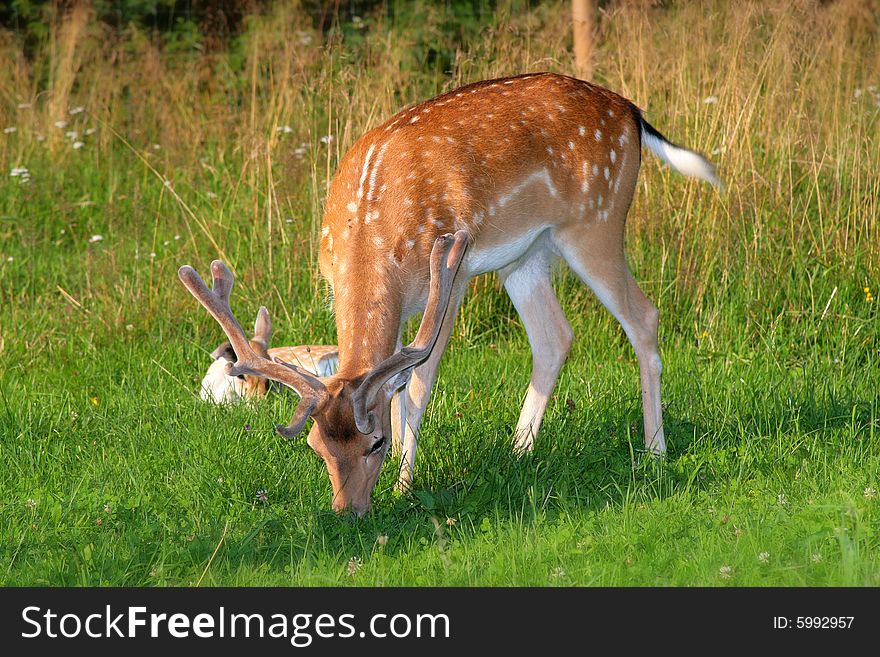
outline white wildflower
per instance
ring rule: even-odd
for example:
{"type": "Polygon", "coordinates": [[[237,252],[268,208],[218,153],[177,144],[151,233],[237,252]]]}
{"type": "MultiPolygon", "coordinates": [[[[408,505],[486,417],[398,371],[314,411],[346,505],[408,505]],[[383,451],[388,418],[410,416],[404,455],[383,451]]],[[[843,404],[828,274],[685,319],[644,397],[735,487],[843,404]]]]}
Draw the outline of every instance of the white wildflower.
{"type": "Polygon", "coordinates": [[[348,562],[346,570],[348,575],[353,576],[361,568],[362,564],[360,557],[354,556],[348,562]]]}
{"type": "Polygon", "coordinates": [[[68,124],[67,121],[61,120],[54,122],[54,126],[59,129],[63,129],[66,128],[68,124]]]}
{"type": "Polygon", "coordinates": [[[718,101],[718,97],[714,95],[710,95],[703,99],[703,103],[708,105],[712,104],[716,104],[718,101]]]}
{"type": "Polygon", "coordinates": [[[14,126],[10,126],[5,128],[4,127],[3,132],[6,134],[11,134],[16,132],[18,128],[14,126]]]}
{"type": "Polygon", "coordinates": [[[32,106],[32,104],[28,102],[22,102],[17,105],[18,109],[30,109],[32,106]]]}
{"type": "Polygon", "coordinates": [[[873,499],[877,496],[877,492],[873,487],[869,486],[864,489],[864,497],[867,499],[873,499]]]}
{"type": "Polygon", "coordinates": [[[102,235],[98,234],[94,234],[89,238],[89,242],[92,243],[96,243],[101,241],[104,239],[102,235]]]}
{"type": "Polygon", "coordinates": [[[69,110],[69,114],[72,115],[76,115],[81,113],[85,111],[85,108],[81,106],[77,106],[69,110]]]}
{"type": "Polygon", "coordinates": [[[321,143],[328,145],[332,144],[335,139],[336,138],[332,135],[325,135],[320,138],[321,143]]]}
{"type": "Polygon", "coordinates": [[[75,141],[72,145],[73,149],[78,150],[84,147],[84,142],[80,141],[75,141]]]}
{"type": "Polygon", "coordinates": [[[731,566],[727,565],[722,565],[719,569],[719,575],[721,578],[728,579],[732,576],[733,570],[731,566]]]}
{"type": "Polygon", "coordinates": [[[760,553],[759,553],[757,559],[758,557],[759,562],[766,564],[769,563],[770,557],[770,553],[765,551],[760,553]]]}

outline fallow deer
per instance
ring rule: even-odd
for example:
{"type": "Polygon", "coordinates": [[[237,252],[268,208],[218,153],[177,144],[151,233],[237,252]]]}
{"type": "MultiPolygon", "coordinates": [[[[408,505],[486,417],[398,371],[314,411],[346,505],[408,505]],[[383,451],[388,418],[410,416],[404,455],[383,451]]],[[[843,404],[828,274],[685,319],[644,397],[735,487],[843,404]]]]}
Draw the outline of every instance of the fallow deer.
{"type": "MultiPolygon", "coordinates": [[[[230,342],[224,341],[210,354],[214,359],[202,380],[200,388],[200,396],[202,400],[221,404],[243,400],[255,399],[266,395],[270,382],[261,376],[240,374],[234,377],[227,373],[227,367],[238,359],[230,342]]],[[[325,345],[305,345],[269,347],[272,331],[271,319],[266,308],[260,307],[254,329],[254,337],[249,340],[250,347],[259,355],[264,358],[292,363],[317,376],[324,377],[334,374],[338,365],[338,351],[335,346],[325,345]]]]}
{"type": "Polygon", "coordinates": [[[549,399],[574,337],[551,284],[551,264],[561,257],[620,323],[633,347],[639,363],[646,449],[658,456],[665,452],[660,393],[659,314],[631,276],[624,254],[624,223],[636,186],[643,143],[676,171],[720,185],[713,166],[696,152],[674,145],[648,124],[635,104],[604,88],[566,76],[541,73],[473,83],[405,109],[357,140],[339,164],[326,201],[319,252],[319,268],[334,292],[340,368],[334,376],[319,379],[291,365],[277,364],[254,353],[227,304],[233,277],[221,262],[211,263],[215,290],[210,292],[192,268],[180,268],[181,280],[222,326],[239,357],[230,374],[257,374],[294,388],[302,398],[289,426],[277,430],[290,438],[301,431],[310,415],[315,419],[307,442],[326,462],[333,489],[333,509],[366,512],[392,432],[403,442],[399,485],[410,486],[420,424],[467,282],[476,275],[497,271],[526,329],[533,355],[532,375],[512,441],[517,452],[531,450],[549,399]],[[401,349],[402,330],[407,317],[425,310],[415,342],[401,349]],[[391,412],[392,398],[399,389],[395,412],[391,412]]]}

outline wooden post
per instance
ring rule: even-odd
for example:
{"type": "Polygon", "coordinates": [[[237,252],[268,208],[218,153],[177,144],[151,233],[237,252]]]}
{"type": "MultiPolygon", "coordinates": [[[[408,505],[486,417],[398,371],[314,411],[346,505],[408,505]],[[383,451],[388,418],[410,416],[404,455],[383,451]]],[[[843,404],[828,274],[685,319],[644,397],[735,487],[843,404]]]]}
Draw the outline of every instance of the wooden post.
{"type": "Polygon", "coordinates": [[[572,23],[575,60],[578,77],[585,80],[590,80],[593,72],[594,9],[592,0],[572,0],[572,23]]]}

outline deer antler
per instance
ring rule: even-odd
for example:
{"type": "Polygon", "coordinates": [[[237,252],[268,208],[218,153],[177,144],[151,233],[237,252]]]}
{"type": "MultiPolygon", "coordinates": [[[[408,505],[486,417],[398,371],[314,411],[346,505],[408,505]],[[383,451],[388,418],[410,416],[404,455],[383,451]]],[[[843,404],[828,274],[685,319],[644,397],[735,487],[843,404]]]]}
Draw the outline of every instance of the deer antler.
{"type": "Polygon", "coordinates": [[[365,378],[353,395],[353,409],[356,426],[361,433],[368,434],[373,431],[375,424],[374,414],[371,410],[381,389],[392,379],[405,380],[413,369],[427,360],[437,341],[449,305],[454,279],[462,261],[467,246],[468,234],[462,230],[452,235],[448,234],[438,237],[432,249],[430,260],[430,288],[426,306],[418,333],[413,341],[375,367],[365,378]]]}
{"type": "Polygon", "coordinates": [[[307,420],[327,400],[327,389],[319,379],[291,364],[271,361],[258,355],[252,348],[239,322],[230,309],[230,294],[235,277],[222,261],[216,260],[211,263],[213,284],[210,290],[195,270],[187,265],[181,267],[178,272],[179,278],[190,292],[219,324],[228,338],[237,357],[237,362],[227,365],[227,374],[234,376],[245,374],[256,375],[276,381],[296,391],[301,400],[288,426],[276,425],[277,432],[287,438],[293,438],[301,432],[307,420]]]}

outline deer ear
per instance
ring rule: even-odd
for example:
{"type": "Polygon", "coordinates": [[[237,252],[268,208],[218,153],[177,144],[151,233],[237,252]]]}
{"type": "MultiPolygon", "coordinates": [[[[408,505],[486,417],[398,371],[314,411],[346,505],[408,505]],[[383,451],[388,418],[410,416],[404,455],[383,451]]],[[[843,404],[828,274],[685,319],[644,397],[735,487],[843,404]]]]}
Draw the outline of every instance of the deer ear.
{"type": "Polygon", "coordinates": [[[261,306],[258,312],[254,327],[254,340],[257,341],[262,342],[267,348],[270,343],[272,332],[272,322],[268,310],[264,307],[261,306]]]}
{"type": "Polygon", "coordinates": [[[211,354],[212,358],[216,359],[223,358],[230,362],[234,362],[238,359],[229,341],[225,341],[218,346],[211,354]]]}

